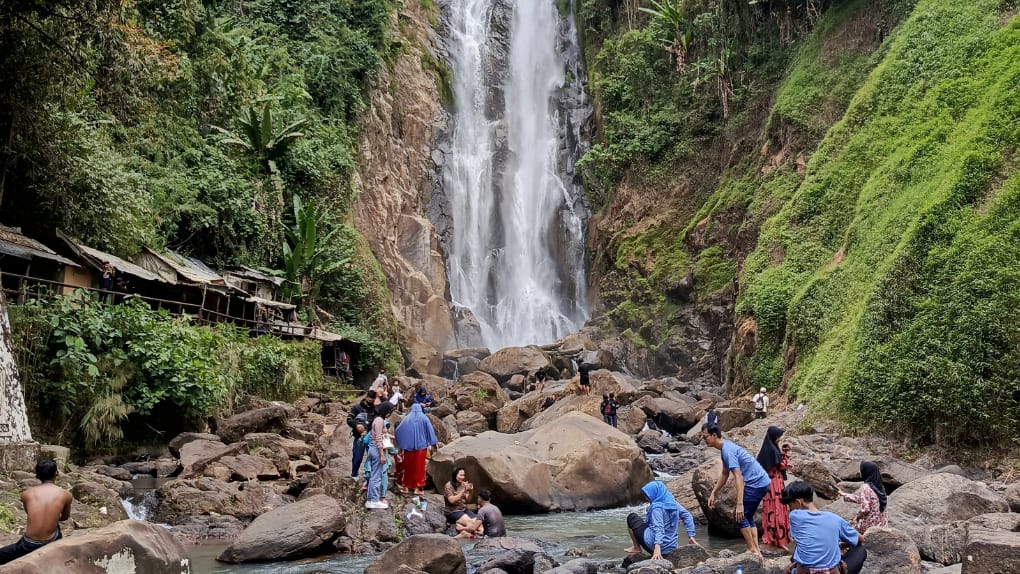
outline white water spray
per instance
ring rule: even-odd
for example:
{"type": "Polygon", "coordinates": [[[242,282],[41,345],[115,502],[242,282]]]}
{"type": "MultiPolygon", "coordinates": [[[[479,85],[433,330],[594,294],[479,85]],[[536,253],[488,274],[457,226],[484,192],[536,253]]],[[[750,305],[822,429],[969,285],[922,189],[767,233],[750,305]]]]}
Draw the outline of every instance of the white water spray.
{"type": "Polygon", "coordinates": [[[496,0],[452,0],[448,7],[450,35],[448,44],[454,84],[455,111],[447,161],[443,164],[443,187],[449,202],[452,227],[447,256],[452,303],[470,309],[479,323],[482,343],[494,349],[506,346],[549,343],[578,329],[587,318],[584,237],[587,215],[580,187],[569,180],[577,150],[570,147],[556,99],[571,75],[557,42],[562,21],[552,0],[516,0],[511,4],[496,0]]]}

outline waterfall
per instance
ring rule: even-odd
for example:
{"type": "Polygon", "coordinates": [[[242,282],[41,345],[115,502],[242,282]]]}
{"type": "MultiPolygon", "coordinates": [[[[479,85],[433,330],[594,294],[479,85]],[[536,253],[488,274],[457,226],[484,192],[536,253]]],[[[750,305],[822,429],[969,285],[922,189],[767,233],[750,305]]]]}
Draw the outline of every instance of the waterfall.
{"type": "Polygon", "coordinates": [[[444,239],[452,303],[457,315],[468,309],[476,324],[475,340],[461,341],[496,347],[549,343],[578,329],[587,318],[585,241],[588,213],[582,189],[573,172],[574,163],[587,146],[591,108],[582,86],[584,79],[572,16],[561,17],[553,0],[450,0],[443,8],[448,31],[446,44],[453,80],[454,110],[442,165],[441,184],[449,221],[448,236],[444,239]]]}

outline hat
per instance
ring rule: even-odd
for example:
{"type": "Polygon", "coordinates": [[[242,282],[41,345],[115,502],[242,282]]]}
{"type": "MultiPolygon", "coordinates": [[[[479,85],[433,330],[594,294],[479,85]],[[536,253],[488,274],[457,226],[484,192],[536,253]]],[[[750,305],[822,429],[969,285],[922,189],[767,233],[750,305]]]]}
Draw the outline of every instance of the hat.
{"type": "Polygon", "coordinates": [[[764,387],[761,387],[760,390],[761,393],[764,393],[768,390],[764,387]]]}

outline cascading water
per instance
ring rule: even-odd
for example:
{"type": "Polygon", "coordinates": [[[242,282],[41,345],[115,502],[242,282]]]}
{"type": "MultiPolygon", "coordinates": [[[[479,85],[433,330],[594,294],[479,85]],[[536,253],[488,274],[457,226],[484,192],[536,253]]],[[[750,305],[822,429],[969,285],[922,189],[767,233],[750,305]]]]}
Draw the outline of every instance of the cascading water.
{"type": "Polygon", "coordinates": [[[585,267],[585,232],[588,215],[581,188],[573,174],[574,162],[584,150],[590,106],[581,86],[583,78],[573,20],[559,15],[553,0],[451,0],[444,7],[449,32],[447,44],[453,79],[454,109],[443,167],[442,188],[450,221],[445,245],[453,308],[468,309],[477,321],[480,340],[461,343],[483,343],[491,348],[551,342],[578,329],[587,318],[587,293],[585,267]]]}

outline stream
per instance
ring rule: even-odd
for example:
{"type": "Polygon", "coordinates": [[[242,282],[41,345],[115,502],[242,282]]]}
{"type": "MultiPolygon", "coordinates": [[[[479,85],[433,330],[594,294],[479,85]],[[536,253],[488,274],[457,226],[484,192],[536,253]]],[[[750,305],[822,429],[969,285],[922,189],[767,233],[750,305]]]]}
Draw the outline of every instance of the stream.
{"type": "MultiPolygon", "coordinates": [[[[623,561],[623,550],[630,545],[625,526],[626,516],[631,512],[644,513],[645,505],[594,511],[505,516],[505,521],[509,536],[521,536],[537,539],[552,545],[549,553],[561,563],[571,559],[565,555],[569,549],[579,549],[591,560],[623,561]]],[[[239,565],[219,563],[215,558],[228,544],[218,541],[187,547],[194,574],[230,573],[261,574],[361,574],[366,566],[376,559],[379,555],[358,555],[340,554],[292,562],[239,565]]],[[[135,486],[135,496],[122,502],[131,519],[146,520],[155,501],[154,490],[168,479],[157,479],[147,476],[139,476],[132,481],[135,486]]],[[[702,527],[698,534],[699,542],[714,553],[726,548],[740,551],[743,547],[742,540],[727,539],[708,536],[702,527]]],[[[465,548],[469,553],[473,543],[465,540],[465,548]]],[[[685,538],[681,532],[681,545],[685,538]]]]}

